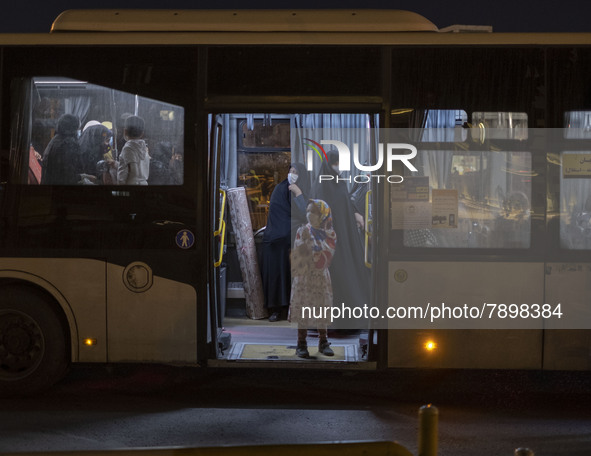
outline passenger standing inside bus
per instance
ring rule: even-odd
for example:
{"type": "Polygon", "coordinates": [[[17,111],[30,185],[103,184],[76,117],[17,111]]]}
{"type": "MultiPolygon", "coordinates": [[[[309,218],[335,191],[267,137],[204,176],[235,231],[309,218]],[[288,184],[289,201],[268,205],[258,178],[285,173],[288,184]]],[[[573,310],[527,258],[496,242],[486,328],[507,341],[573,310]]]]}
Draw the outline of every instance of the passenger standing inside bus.
{"type": "Polygon", "coordinates": [[[331,208],[334,229],[339,240],[339,245],[335,253],[335,258],[330,267],[330,271],[333,287],[333,305],[340,307],[343,303],[347,306],[362,306],[369,303],[370,289],[370,277],[369,272],[364,263],[364,255],[362,242],[358,230],[363,228],[363,216],[356,211],[349,194],[345,180],[338,180],[339,175],[339,157],[337,151],[328,151],[328,160],[322,163],[320,175],[332,176],[332,179],[316,182],[313,191],[313,197],[324,200],[331,208]]]}
{"type": "Polygon", "coordinates": [[[172,179],[170,167],[170,162],[172,161],[173,153],[173,147],[169,142],[159,141],[152,150],[148,183],[150,185],[168,185],[172,183],[172,179]]]}
{"type": "Polygon", "coordinates": [[[128,113],[130,112],[125,112],[118,118],[115,124],[114,134],[114,141],[113,148],[115,152],[114,158],[118,157],[123,148],[126,141],[125,136],[124,138],[125,120],[134,114],[128,113]]]}
{"type": "Polygon", "coordinates": [[[290,168],[291,178],[288,174],[289,189],[292,194],[292,202],[294,203],[291,208],[291,246],[293,246],[298,229],[307,223],[307,209],[308,199],[310,192],[310,181],[308,171],[303,163],[292,163],[290,168]]]}
{"type": "Polygon", "coordinates": [[[183,153],[179,152],[173,145],[172,153],[172,157],[169,163],[169,169],[171,181],[171,185],[183,185],[183,176],[184,160],[183,153]]]}
{"type": "Polygon", "coordinates": [[[332,223],[331,210],[325,201],[315,199],[309,201],[306,214],[308,223],[300,227],[297,232],[292,257],[292,270],[293,280],[291,296],[290,321],[298,322],[298,330],[296,356],[303,358],[309,358],[309,352],[307,346],[307,329],[317,328],[319,336],[318,351],[327,356],[334,355],[327,338],[327,325],[331,312],[333,298],[331,280],[329,269],[335,250],[337,239],[332,223]]]}
{"type": "Polygon", "coordinates": [[[149,176],[149,165],[150,159],[147,146],[143,139],[144,133],[144,121],[141,117],[135,116],[129,116],[125,121],[124,135],[126,142],[122,150],[119,158],[118,173],[118,183],[121,185],[148,185],[147,181],[149,176]]]}
{"type": "Polygon", "coordinates": [[[262,277],[265,299],[265,305],[268,309],[270,314],[269,321],[274,322],[286,318],[289,307],[291,284],[290,261],[289,257],[292,241],[299,226],[306,222],[306,208],[309,183],[307,172],[302,164],[293,163],[290,167],[288,177],[274,188],[270,200],[267,223],[263,239],[262,277]]]}
{"type": "Polygon", "coordinates": [[[112,137],[112,132],[105,126],[96,121],[89,121],[84,128],[80,140],[80,148],[82,171],[86,174],[96,176],[102,181],[102,173],[98,173],[97,165],[100,161],[104,160],[109,148],[109,143],[112,137]]]}
{"type": "Polygon", "coordinates": [[[78,117],[70,114],[64,114],[59,119],[57,124],[56,133],[47,146],[43,155],[43,167],[42,171],[41,184],[46,185],[75,185],[79,182],[81,170],[80,155],[80,150],[78,140],[78,130],[80,125],[78,117]]]}

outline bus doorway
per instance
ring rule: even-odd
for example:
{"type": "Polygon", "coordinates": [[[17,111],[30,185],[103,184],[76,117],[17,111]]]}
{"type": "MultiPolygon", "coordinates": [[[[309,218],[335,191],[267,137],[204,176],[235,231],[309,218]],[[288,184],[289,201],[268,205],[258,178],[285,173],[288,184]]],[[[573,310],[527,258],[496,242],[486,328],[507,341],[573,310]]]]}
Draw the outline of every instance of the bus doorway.
{"type": "MultiPolygon", "coordinates": [[[[364,319],[351,319],[345,324],[335,324],[328,308],[302,323],[289,308],[292,279],[299,272],[292,270],[294,253],[302,242],[296,239],[299,229],[307,226],[306,211],[310,199],[322,199],[330,207],[332,224],[336,239],[333,251],[328,252],[329,302],[325,293],[321,297],[333,307],[342,304],[343,297],[358,292],[360,305],[371,303],[371,235],[374,228],[371,210],[371,180],[353,166],[353,154],[347,164],[342,159],[334,165],[343,169],[328,176],[329,156],[339,156],[337,142],[361,145],[358,159],[363,163],[371,163],[375,153],[374,144],[367,138],[378,122],[377,114],[257,114],[229,113],[209,116],[209,144],[212,164],[211,181],[214,262],[211,286],[210,327],[216,343],[210,361],[213,365],[245,366],[273,363],[284,366],[342,368],[374,368],[377,336],[364,319]],[[303,335],[307,338],[307,356],[297,356],[303,335]],[[282,251],[276,251],[278,231],[287,239],[282,251]],[[327,353],[320,347],[326,336],[331,346],[327,353]],[[333,145],[320,138],[322,134],[334,136],[333,145]],[[324,174],[324,181],[331,180],[332,190],[323,190],[327,185],[319,179],[324,174]],[[347,264],[349,269],[343,276],[337,265],[347,264]],[[351,292],[342,284],[351,285],[351,292]]],[[[311,303],[317,298],[309,294],[311,303]]]]}

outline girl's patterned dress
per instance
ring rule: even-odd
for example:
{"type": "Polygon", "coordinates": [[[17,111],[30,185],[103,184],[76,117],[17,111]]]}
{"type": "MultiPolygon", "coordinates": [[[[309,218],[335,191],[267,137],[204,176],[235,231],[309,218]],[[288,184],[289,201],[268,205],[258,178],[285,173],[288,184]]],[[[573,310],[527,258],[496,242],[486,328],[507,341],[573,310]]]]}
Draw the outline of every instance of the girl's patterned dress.
{"type": "Polygon", "coordinates": [[[333,297],[329,268],[336,246],[336,235],[332,227],[332,218],[328,204],[321,200],[310,200],[320,211],[321,216],[318,226],[313,226],[309,223],[300,227],[297,232],[291,259],[292,279],[292,286],[290,304],[290,321],[297,322],[299,328],[316,328],[326,325],[330,320],[330,313],[333,297]]]}

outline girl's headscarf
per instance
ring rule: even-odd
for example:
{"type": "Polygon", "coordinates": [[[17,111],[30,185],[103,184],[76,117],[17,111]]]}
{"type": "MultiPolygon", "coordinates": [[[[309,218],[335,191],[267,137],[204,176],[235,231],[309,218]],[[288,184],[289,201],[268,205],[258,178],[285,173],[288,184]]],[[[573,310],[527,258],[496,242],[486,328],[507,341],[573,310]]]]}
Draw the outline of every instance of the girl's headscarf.
{"type": "Polygon", "coordinates": [[[336,243],[336,234],[332,225],[332,219],[330,207],[325,201],[318,199],[310,199],[308,204],[312,204],[320,211],[320,220],[317,226],[313,226],[308,222],[312,243],[313,260],[315,267],[319,269],[328,268],[334,254],[336,243]]]}

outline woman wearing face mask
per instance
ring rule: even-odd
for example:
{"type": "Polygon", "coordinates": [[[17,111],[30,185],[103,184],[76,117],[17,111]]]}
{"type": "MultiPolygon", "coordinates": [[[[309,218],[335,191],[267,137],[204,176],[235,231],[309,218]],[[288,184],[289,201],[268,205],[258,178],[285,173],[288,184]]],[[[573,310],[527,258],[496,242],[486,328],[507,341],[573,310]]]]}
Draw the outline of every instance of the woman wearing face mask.
{"type": "Polygon", "coordinates": [[[286,318],[289,305],[291,286],[291,279],[289,253],[298,227],[306,222],[306,209],[309,186],[308,174],[303,164],[295,163],[290,166],[288,178],[277,185],[273,191],[270,200],[267,223],[263,239],[263,251],[262,270],[263,288],[265,296],[265,305],[268,309],[270,314],[269,321],[273,322],[286,318]]]}
{"type": "Polygon", "coordinates": [[[97,182],[103,181],[102,174],[98,172],[97,166],[100,161],[104,160],[104,156],[108,151],[109,143],[112,138],[112,133],[108,128],[97,121],[90,121],[85,126],[79,141],[80,147],[80,152],[82,167],[82,172],[88,175],[98,177],[97,182]]]}
{"type": "MultiPolygon", "coordinates": [[[[328,160],[322,163],[319,175],[332,175],[334,179],[315,182],[312,194],[313,198],[324,200],[330,206],[331,210],[334,230],[339,241],[330,268],[330,273],[333,286],[333,305],[340,307],[343,303],[349,307],[369,305],[370,291],[370,279],[369,270],[365,267],[363,247],[358,229],[363,227],[363,217],[356,209],[350,197],[347,184],[344,180],[336,180],[340,176],[339,167],[339,157],[337,151],[328,151],[328,160]]],[[[360,321],[350,323],[359,326],[360,321]]],[[[350,325],[348,329],[353,329],[350,325]]]]}

